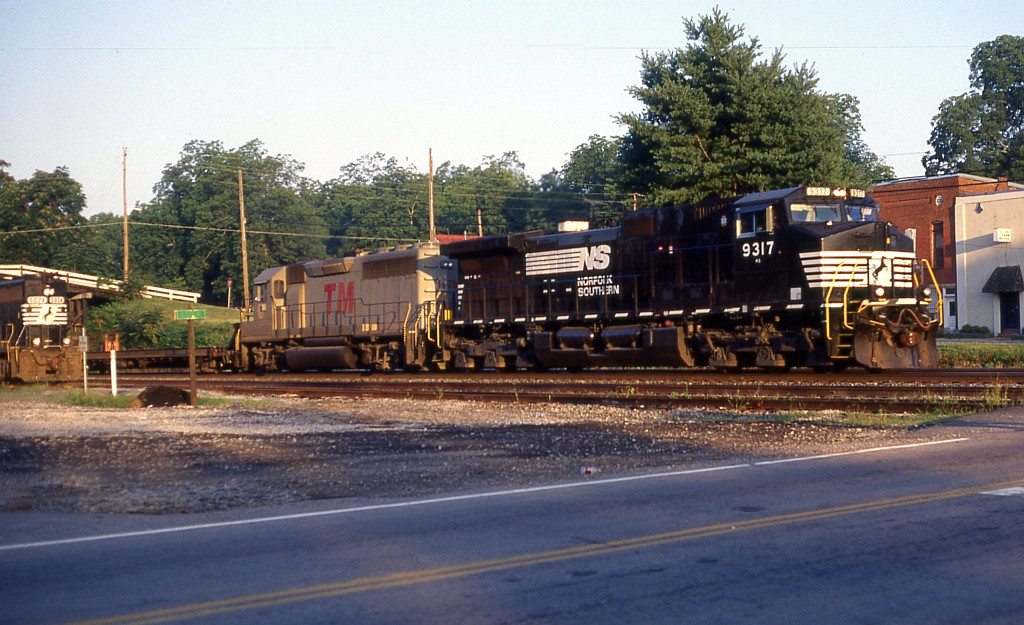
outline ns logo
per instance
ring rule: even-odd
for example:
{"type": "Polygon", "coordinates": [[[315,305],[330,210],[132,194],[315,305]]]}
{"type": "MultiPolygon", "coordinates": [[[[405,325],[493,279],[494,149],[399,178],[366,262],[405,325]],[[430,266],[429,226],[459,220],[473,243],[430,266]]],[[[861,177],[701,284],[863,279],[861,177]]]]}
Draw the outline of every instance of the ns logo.
{"type": "Polygon", "coordinates": [[[546,275],[570,273],[578,273],[584,271],[601,271],[609,268],[611,264],[612,247],[606,243],[587,247],[578,247],[526,253],[526,275],[546,275]]]}
{"type": "Polygon", "coordinates": [[[610,264],[611,247],[607,244],[603,244],[587,248],[579,248],[579,265],[578,270],[603,270],[608,268],[610,264]]]}

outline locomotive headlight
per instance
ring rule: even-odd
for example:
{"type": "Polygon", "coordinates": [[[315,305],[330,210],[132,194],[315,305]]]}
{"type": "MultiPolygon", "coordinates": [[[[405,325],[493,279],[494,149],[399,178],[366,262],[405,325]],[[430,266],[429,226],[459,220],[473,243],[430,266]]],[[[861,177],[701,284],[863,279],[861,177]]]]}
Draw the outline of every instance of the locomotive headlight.
{"type": "Polygon", "coordinates": [[[32,343],[34,347],[39,347],[41,344],[41,340],[39,337],[35,337],[34,339],[33,337],[32,343]]]}
{"type": "Polygon", "coordinates": [[[922,291],[923,297],[926,298],[930,298],[932,294],[932,291],[930,287],[924,287],[922,291]]]}
{"type": "Polygon", "coordinates": [[[69,337],[65,337],[62,342],[65,347],[69,346],[71,342],[71,340],[69,337]]]}
{"type": "Polygon", "coordinates": [[[875,295],[878,299],[884,299],[885,294],[885,290],[883,287],[879,286],[877,287],[876,287],[874,291],[875,295]]]}

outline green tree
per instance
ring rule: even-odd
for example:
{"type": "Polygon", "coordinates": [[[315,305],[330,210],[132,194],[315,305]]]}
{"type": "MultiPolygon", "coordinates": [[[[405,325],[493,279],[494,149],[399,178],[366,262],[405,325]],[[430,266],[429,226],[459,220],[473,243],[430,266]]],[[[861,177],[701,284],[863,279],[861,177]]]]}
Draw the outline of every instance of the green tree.
{"type": "Polygon", "coordinates": [[[426,240],[428,232],[428,176],[418,173],[414,168],[401,166],[396,159],[376,153],[366,155],[342,168],[338,177],[324,184],[320,192],[320,201],[334,238],[331,247],[332,254],[338,255],[358,249],[370,249],[418,240],[426,240]]]}
{"type": "Polygon", "coordinates": [[[123,238],[122,231],[123,217],[108,213],[99,213],[88,218],[83,227],[75,230],[69,238],[68,244],[55,252],[53,257],[54,266],[66,270],[95,275],[105,278],[120,280],[123,276],[123,238]]]}
{"type": "Polygon", "coordinates": [[[1004,35],[994,40],[980,44],[973,50],[969,63],[971,89],[966,93],[948,98],[941,103],[938,114],[933,118],[929,144],[932,149],[922,160],[928,175],[962,172],[1024,181],[1024,37],[1004,35]]]}
{"type": "Polygon", "coordinates": [[[151,283],[200,291],[206,301],[225,302],[228,277],[241,283],[241,257],[238,172],[242,172],[247,225],[250,278],[263,268],[324,256],[327,224],[309,200],[309,182],[300,175],[304,166],[286,155],[270,156],[257,139],[235,149],[227,151],[220,142],[193,141],[186,144],[177,163],[167,166],[155,188],[156,199],[131,215],[131,252],[133,271],[141,272],[151,283]]]}
{"type": "Polygon", "coordinates": [[[561,173],[561,178],[564,182],[566,190],[575,194],[586,207],[586,218],[594,225],[604,225],[615,221],[632,201],[632,196],[623,193],[620,187],[623,174],[623,164],[618,155],[624,142],[620,139],[592,135],[587,142],[578,146],[570,153],[569,158],[561,173]]]}
{"type": "Polygon", "coordinates": [[[38,265],[43,266],[55,266],[58,253],[76,237],[72,229],[85,221],[81,214],[86,202],[81,185],[71,177],[66,167],[58,167],[51,173],[37,171],[28,180],[17,180],[6,171],[10,164],[0,159],[0,262],[38,265]]]}
{"type": "Polygon", "coordinates": [[[622,189],[642,193],[646,204],[682,202],[800,184],[865,185],[881,172],[891,172],[860,141],[860,119],[855,97],[818,92],[816,73],[805,64],[790,70],[783,69],[784,56],[777,49],[768,60],[760,60],[760,45],[755,37],[743,42],[744,28],[731,24],[727,16],[715,8],[711,15],[683,21],[688,47],[642,56],[641,84],[630,91],[645,107],[641,113],[620,115],[620,121],[627,129],[620,152],[624,169],[622,189]]]}
{"type": "Polygon", "coordinates": [[[522,230],[528,213],[534,207],[537,185],[525,174],[525,166],[515,151],[503,153],[500,157],[486,156],[481,164],[473,168],[464,165],[454,166],[446,162],[435,172],[435,206],[438,217],[437,231],[443,233],[476,235],[481,231],[486,235],[522,230]]]}

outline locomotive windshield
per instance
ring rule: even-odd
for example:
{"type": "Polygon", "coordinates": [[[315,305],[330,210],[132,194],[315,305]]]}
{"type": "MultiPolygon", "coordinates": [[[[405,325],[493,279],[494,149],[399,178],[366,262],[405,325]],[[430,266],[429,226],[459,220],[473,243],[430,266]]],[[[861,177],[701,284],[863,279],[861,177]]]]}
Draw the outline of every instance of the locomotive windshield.
{"type": "Polygon", "coordinates": [[[857,222],[876,221],[878,212],[875,204],[847,203],[813,203],[793,202],[789,208],[791,223],[837,223],[845,221],[857,222]]]}
{"type": "Polygon", "coordinates": [[[838,204],[832,204],[820,203],[816,204],[802,203],[792,203],[790,206],[790,218],[792,223],[799,223],[814,222],[821,223],[842,221],[841,216],[840,208],[838,204]]]}
{"type": "Polygon", "coordinates": [[[878,220],[878,205],[861,189],[851,189],[809,186],[804,188],[802,196],[795,196],[789,204],[789,215],[790,223],[817,223],[864,222],[878,220]]]}

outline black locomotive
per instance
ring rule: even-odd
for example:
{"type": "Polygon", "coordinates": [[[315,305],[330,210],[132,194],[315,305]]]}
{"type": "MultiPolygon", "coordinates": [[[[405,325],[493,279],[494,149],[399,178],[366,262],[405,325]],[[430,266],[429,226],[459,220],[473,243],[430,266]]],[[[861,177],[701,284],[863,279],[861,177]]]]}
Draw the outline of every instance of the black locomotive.
{"type": "Polygon", "coordinates": [[[545,367],[640,366],[689,366],[787,368],[859,365],[872,369],[928,367],[936,362],[935,340],[939,322],[929,310],[932,293],[927,265],[914,259],[912,240],[887,223],[876,221],[877,205],[862,190],[819,187],[796,187],[733,198],[638,211],[626,215],[618,228],[548,235],[522,234],[475,239],[444,245],[442,254],[458,262],[458,294],[449,349],[455,366],[522,366],[535,363],[545,367]]]}
{"type": "Polygon", "coordinates": [[[877,218],[877,204],[861,190],[824,187],[795,187],[743,196],[627,213],[617,227],[550,234],[531,232],[476,238],[443,245],[405,246],[354,257],[313,261],[264,270],[255,282],[254,320],[242,323],[239,338],[242,362],[252,369],[400,368],[483,369],[688,366],[785,368],[799,366],[840,369],[853,364],[876,370],[934,366],[941,304],[928,264],[915,258],[911,239],[877,218]]]}
{"type": "Polygon", "coordinates": [[[0,282],[0,379],[27,382],[68,382],[82,379],[83,369],[82,355],[75,334],[81,329],[76,321],[69,318],[69,300],[66,282],[49,275],[32,275],[0,282]]]}

